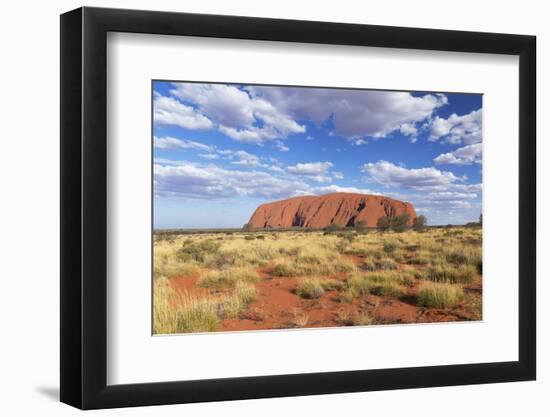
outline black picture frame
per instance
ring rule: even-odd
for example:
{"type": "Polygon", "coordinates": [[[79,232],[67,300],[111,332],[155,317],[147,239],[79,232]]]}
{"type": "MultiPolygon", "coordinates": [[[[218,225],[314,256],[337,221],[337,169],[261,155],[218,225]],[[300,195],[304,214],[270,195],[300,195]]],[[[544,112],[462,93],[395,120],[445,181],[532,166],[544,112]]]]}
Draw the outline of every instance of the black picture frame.
{"type": "Polygon", "coordinates": [[[534,380],[536,376],[536,39],[532,36],[287,20],[147,11],[93,8],[84,7],[62,14],[61,20],[61,311],[61,401],[82,409],[89,409],[277,397],[534,380]],[[328,44],[514,55],[519,56],[519,294],[519,361],[506,362],[264,376],[107,386],[107,273],[107,180],[106,41],[108,32],[120,32],[328,44]]]}

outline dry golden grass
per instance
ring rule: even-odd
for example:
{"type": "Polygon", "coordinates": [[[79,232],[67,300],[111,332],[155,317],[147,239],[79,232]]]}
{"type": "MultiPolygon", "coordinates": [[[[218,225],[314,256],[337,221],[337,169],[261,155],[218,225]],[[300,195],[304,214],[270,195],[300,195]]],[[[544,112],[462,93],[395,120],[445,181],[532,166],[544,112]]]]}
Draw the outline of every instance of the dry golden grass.
{"type": "MultiPolygon", "coordinates": [[[[463,286],[480,281],[482,269],[482,233],[480,228],[431,228],[423,232],[407,231],[402,233],[370,231],[364,234],[345,230],[334,233],[292,231],[278,232],[261,231],[249,233],[200,233],[154,238],[154,330],[156,334],[207,331],[217,331],[225,318],[236,318],[259,296],[254,284],[261,279],[258,271],[277,277],[297,277],[301,279],[295,293],[304,298],[317,298],[329,291],[336,291],[339,299],[347,303],[372,293],[380,297],[400,297],[409,292],[409,288],[420,285],[418,303],[424,305],[453,305],[460,297],[463,286]],[[200,296],[175,293],[168,278],[198,276],[197,286],[204,288],[207,295],[200,296]]],[[[463,303],[481,318],[481,302],[476,298],[467,296],[463,303]]],[[[348,323],[369,323],[373,320],[358,313],[349,317],[348,323]]],[[[302,327],[310,321],[305,313],[295,320],[295,326],[302,327]]]]}
{"type": "Polygon", "coordinates": [[[419,290],[417,301],[419,305],[429,308],[445,308],[454,307],[463,300],[465,295],[463,289],[459,286],[446,283],[425,283],[419,290]]]}
{"type": "Polygon", "coordinates": [[[313,299],[319,298],[325,294],[325,290],[318,279],[307,278],[302,280],[298,285],[296,289],[296,294],[302,298],[313,299]]]}
{"type": "Polygon", "coordinates": [[[231,268],[219,270],[211,271],[202,276],[197,282],[197,286],[209,288],[233,288],[240,282],[255,282],[259,280],[259,277],[256,271],[250,267],[231,267],[231,268]]]}

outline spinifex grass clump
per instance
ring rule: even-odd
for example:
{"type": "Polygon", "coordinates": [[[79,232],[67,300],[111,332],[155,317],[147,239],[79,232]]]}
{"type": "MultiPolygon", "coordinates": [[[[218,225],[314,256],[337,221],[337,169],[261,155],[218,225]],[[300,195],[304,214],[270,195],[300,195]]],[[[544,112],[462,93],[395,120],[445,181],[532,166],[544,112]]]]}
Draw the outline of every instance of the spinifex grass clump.
{"type": "Polygon", "coordinates": [[[456,285],[445,283],[426,283],[421,288],[418,294],[418,298],[417,299],[418,305],[430,308],[446,308],[453,307],[460,303],[464,298],[465,294],[462,288],[456,285]]]}
{"type": "Polygon", "coordinates": [[[157,279],[154,283],[154,294],[153,325],[155,334],[198,332],[208,332],[215,331],[219,328],[218,305],[217,301],[207,298],[198,298],[188,294],[181,294],[173,290],[166,279],[157,279]]]}
{"type": "Polygon", "coordinates": [[[464,265],[456,266],[451,264],[449,265],[436,265],[429,269],[427,275],[428,279],[436,282],[459,283],[467,284],[474,282],[477,272],[476,267],[472,265],[464,265]]]}
{"type": "Polygon", "coordinates": [[[164,261],[159,259],[154,265],[154,277],[164,277],[169,278],[180,277],[184,277],[193,275],[199,272],[199,268],[198,265],[192,262],[186,263],[176,261],[168,260],[164,261]]]}
{"type": "Polygon", "coordinates": [[[238,281],[232,294],[222,298],[218,304],[218,315],[223,319],[236,317],[253,301],[258,297],[258,293],[253,284],[249,284],[241,281],[238,281]]]}
{"type": "Polygon", "coordinates": [[[319,298],[325,294],[325,291],[319,280],[315,279],[305,279],[299,283],[296,289],[296,294],[302,298],[313,299],[319,298]]]}
{"type": "Polygon", "coordinates": [[[393,270],[397,269],[397,265],[396,261],[390,258],[383,258],[377,261],[376,260],[376,265],[377,269],[384,270],[393,270]]]}
{"type": "Polygon", "coordinates": [[[322,287],[325,291],[332,291],[336,290],[338,291],[342,290],[344,286],[344,282],[334,279],[323,279],[319,280],[319,282],[322,287]]]}
{"type": "Polygon", "coordinates": [[[299,276],[325,275],[330,275],[355,271],[356,267],[352,262],[342,258],[337,252],[333,252],[319,248],[318,250],[313,250],[305,248],[298,253],[294,260],[284,259],[276,261],[271,271],[272,276],[286,277],[299,276]]]}
{"type": "Polygon", "coordinates": [[[232,288],[236,286],[238,282],[255,282],[259,280],[259,276],[255,270],[249,267],[234,267],[217,271],[210,271],[198,280],[197,285],[201,287],[212,288],[232,288]]]}
{"type": "Polygon", "coordinates": [[[382,272],[368,275],[356,274],[351,275],[347,280],[347,284],[343,296],[345,301],[349,300],[368,293],[381,296],[394,297],[398,297],[404,295],[406,291],[403,285],[407,284],[409,278],[404,274],[393,272],[382,272]]]}

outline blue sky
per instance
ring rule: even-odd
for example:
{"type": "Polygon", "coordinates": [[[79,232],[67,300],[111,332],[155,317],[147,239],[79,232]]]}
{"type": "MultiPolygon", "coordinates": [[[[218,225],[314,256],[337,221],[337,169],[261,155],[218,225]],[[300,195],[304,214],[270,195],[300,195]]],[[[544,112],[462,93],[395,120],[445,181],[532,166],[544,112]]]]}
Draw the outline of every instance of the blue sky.
{"type": "Polygon", "coordinates": [[[413,203],[418,214],[425,214],[430,224],[460,224],[477,220],[481,211],[482,179],[482,96],[471,94],[361,90],[154,81],[153,91],[154,228],[205,228],[240,227],[247,222],[256,207],[263,203],[299,195],[323,194],[342,191],[384,195],[413,203]]]}

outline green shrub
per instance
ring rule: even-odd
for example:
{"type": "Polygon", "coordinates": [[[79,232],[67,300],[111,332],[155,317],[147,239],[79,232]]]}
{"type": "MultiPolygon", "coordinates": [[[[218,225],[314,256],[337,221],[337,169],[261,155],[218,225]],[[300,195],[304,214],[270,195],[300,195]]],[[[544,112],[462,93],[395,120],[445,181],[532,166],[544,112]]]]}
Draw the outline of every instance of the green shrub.
{"type": "Polygon", "coordinates": [[[338,231],[342,229],[343,227],[340,225],[335,223],[331,223],[324,228],[324,231],[330,233],[338,231]]]}
{"type": "Polygon", "coordinates": [[[364,220],[359,220],[359,221],[354,223],[354,227],[357,232],[362,233],[366,231],[367,229],[367,222],[364,220]]]}
{"type": "Polygon", "coordinates": [[[377,222],[377,228],[381,231],[387,231],[390,229],[391,225],[391,217],[387,216],[383,216],[385,217],[380,217],[377,222]]]}
{"type": "Polygon", "coordinates": [[[427,218],[423,215],[419,215],[421,216],[416,217],[413,221],[412,227],[414,231],[420,232],[424,230],[427,223],[427,218]]]}
{"type": "Polygon", "coordinates": [[[394,242],[390,241],[386,241],[385,243],[384,241],[383,248],[384,252],[389,253],[393,253],[397,248],[397,244],[394,242]]]}
{"type": "Polygon", "coordinates": [[[183,246],[176,251],[176,258],[180,261],[191,261],[204,262],[207,256],[216,253],[219,249],[221,245],[221,242],[210,239],[205,240],[197,240],[199,241],[188,240],[184,241],[183,246]]]}
{"type": "Polygon", "coordinates": [[[396,216],[392,218],[391,223],[391,229],[396,232],[402,232],[406,231],[409,227],[409,216],[408,214],[404,214],[402,215],[396,216]]]}

